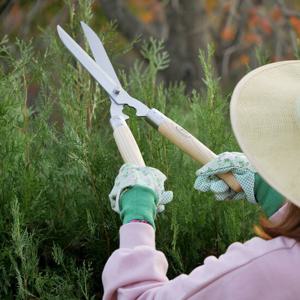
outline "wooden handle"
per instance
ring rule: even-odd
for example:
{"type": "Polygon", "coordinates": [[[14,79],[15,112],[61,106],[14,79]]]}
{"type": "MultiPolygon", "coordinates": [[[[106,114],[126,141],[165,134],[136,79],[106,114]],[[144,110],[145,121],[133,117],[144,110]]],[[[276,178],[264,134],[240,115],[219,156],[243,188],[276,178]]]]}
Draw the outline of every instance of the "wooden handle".
{"type": "Polygon", "coordinates": [[[141,153],[133,135],[132,135],[131,131],[125,121],[123,121],[118,127],[114,128],[114,132],[113,135],[120,153],[125,163],[130,163],[135,164],[139,166],[145,166],[145,162],[144,161],[141,153]]]}
{"type": "MultiPolygon", "coordinates": [[[[166,117],[165,116],[164,122],[159,125],[158,131],[178,147],[189,155],[194,159],[204,165],[218,156],[208,148],[192,135],[180,126],[173,121],[166,117]]],[[[225,174],[218,174],[218,176],[226,182],[231,188],[233,190],[239,193],[242,189],[239,183],[235,178],[232,173],[227,173],[225,174]]]]}

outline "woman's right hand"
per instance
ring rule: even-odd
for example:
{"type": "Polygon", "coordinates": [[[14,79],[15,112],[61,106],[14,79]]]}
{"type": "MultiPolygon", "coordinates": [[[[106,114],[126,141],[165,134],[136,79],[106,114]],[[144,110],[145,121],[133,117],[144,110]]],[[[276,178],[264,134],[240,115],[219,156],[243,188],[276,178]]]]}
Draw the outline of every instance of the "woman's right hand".
{"type": "Polygon", "coordinates": [[[252,203],[256,203],[254,186],[255,184],[255,174],[256,172],[244,154],[239,152],[225,152],[217,156],[218,157],[213,160],[205,165],[196,172],[197,178],[194,185],[195,189],[204,192],[210,191],[214,193],[216,200],[233,200],[246,199],[252,203]],[[227,173],[231,171],[238,182],[239,182],[243,190],[241,192],[237,193],[230,188],[224,181],[216,176],[219,174],[227,173]]]}
{"type": "Polygon", "coordinates": [[[117,177],[116,178],[114,186],[109,196],[111,203],[112,209],[119,213],[123,224],[138,220],[140,221],[144,221],[149,224],[155,229],[155,225],[156,213],[164,210],[165,205],[171,201],[173,197],[173,193],[170,191],[165,191],[164,183],[167,177],[162,172],[157,169],[149,167],[142,167],[131,164],[124,164],[121,168],[117,177]]]}
{"type": "Polygon", "coordinates": [[[157,212],[163,211],[165,204],[169,203],[173,198],[173,193],[170,191],[165,191],[164,184],[167,178],[161,171],[155,168],[144,166],[146,167],[142,167],[128,163],[123,165],[120,169],[119,173],[115,180],[114,186],[112,190],[109,195],[110,200],[112,209],[120,214],[120,206],[119,201],[123,193],[130,188],[137,186],[141,186],[146,188],[151,189],[156,196],[157,200],[157,212]]]}

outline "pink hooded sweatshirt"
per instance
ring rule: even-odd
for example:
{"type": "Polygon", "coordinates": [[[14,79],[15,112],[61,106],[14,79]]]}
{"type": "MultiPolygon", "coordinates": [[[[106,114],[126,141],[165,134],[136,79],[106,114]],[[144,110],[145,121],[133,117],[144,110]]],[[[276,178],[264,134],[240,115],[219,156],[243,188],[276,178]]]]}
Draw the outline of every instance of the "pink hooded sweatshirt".
{"type": "MultiPolygon", "coordinates": [[[[168,265],[165,255],[155,248],[155,233],[151,225],[140,223],[130,223],[123,225],[120,229],[120,248],[113,253],[106,264],[102,276],[104,288],[104,300],[116,299],[121,300],[137,299],[142,300],[150,299],[173,300],[191,299],[208,300],[261,300],[295,300],[300,299],[300,244],[295,240],[281,236],[268,241],[255,237],[243,244],[236,242],[229,246],[226,253],[217,258],[211,255],[205,259],[203,264],[196,268],[189,274],[183,274],[171,280],[166,277],[168,265]]],[[[279,221],[286,212],[286,204],[277,213],[272,216],[271,220],[279,221]]]]}

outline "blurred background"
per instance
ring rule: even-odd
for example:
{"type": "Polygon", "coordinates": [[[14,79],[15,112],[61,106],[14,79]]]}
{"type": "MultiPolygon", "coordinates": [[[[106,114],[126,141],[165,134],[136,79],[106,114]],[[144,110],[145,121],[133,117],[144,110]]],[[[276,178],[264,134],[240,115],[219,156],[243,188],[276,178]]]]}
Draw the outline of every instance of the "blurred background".
{"type": "MultiPolygon", "coordinates": [[[[300,1],[295,0],[190,0],[97,0],[92,2],[93,16],[90,26],[98,33],[105,30],[110,23],[117,27],[118,37],[114,42],[125,45],[133,42],[133,49],[127,54],[117,58],[115,62],[121,67],[128,68],[139,54],[139,50],[143,42],[151,37],[164,40],[166,49],[170,56],[170,66],[161,75],[164,82],[184,81],[188,90],[199,87],[203,84],[201,79],[203,75],[198,60],[199,49],[205,49],[208,43],[213,43],[215,47],[215,53],[214,62],[217,75],[221,77],[223,86],[231,88],[246,71],[263,63],[281,60],[298,58],[299,48],[298,40],[300,33],[300,1]]],[[[71,0],[64,1],[52,0],[0,0],[0,32],[1,36],[7,35],[12,43],[15,37],[27,40],[33,39],[46,30],[54,30],[57,24],[63,25],[71,19],[69,7],[73,6],[74,15],[81,1],[71,0]]],[[[43,48],[47,47],[47,41],[40,42],[34,47],[43,48]]]]}
{"type": "MultiPolygon", "coordinates": [[[[55,26],[59,24],[89,52],[80,25],[81,19],[90,25],[101,38],[124,87],[129,93],[149,106],[157,108],[193,134],[216,153],[240,150],[230,127],[229,112],[229,100],[233,87],[249,70],[269,62],[300,58],[300,0],[63,0],[0,0],[0,299],[102,299],[101,273],[108,258],[118,246],[119,216],[112,211],[107,197],[122,163],[109,124],[109,103],[107,95],[66,49],[58,37],[55,26]]],[[[131,118],[127,121],[139,146],[146,163],[163,171],[167,177],[167,188],[174,191],[174,199],[157,219],[156,226],[157,247],[166,254],[169,264],[168,277],[173,278],[183,273],[189,273],[209,255],[221,255],[232,242],[243,242],[254,236],[253,227],[261,213],[260,207],[244,201],[216,201],[211,193],[197,193],[193,188],[195,172],[200,166],[151,128],[134,116],[134,111],[126,108],[126,112],[131,118]]]]}

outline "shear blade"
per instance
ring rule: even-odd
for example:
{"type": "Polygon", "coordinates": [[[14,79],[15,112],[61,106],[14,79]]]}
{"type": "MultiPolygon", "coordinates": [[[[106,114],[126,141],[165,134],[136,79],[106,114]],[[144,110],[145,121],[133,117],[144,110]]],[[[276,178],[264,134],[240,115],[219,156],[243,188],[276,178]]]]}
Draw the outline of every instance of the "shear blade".
{"type": "Polygon", "coordinates": [[[120,90],[120,86],[113,81],[98,65],[72,38],[58,25],[57,27],[58,33],[61,39],[64,44],[68,49],[75,57],[87,70],[106,91],[109,95],[113,95],[114,91],[120,90]]]}
{"type": "MultiPolygon", "coordinates": [[[[81,25],[83,30],[92,52],[96,62],[111,78],[121,86],[121,84],[119,80],[112,64],[102,43],[100,39],[97,35],[88,25],[81,21],[81,25]]],[[[149,112],[149,108],[139,101],[129,96],[126,99],[127,101],[123,103],[136,109],[136,116],[144,116],[149,112]]],[[[115,102],[119,104],[118,99],[114,99],[115,102]]]]}
{"type": "MultiPolygon", "coordinates": [[[[85,36],[91,49],[93,55],[97,64],[120,86],[122,86],[118,78],[110,61],[103,45],[100,40],[96,34],[88,25],[81,21],[81,25],[85,36]]],[[[124,104],[119,105],[115,102],[111,96],[110,97],[111,105],[110,109],[111,117],[119,117],[125,120],[129,118],[128,116],[123,113],[124,104]]]]}
{"type": "Polygon", "coordinates": [[[118,84],[121,86],[121,84],[111,63],[104,47],[101,41],[95,32],[86,24],[82,21],[81,20],[81,25],[85,36],[91,49],[93,55],[97,64],[118,84]]]}
{"type": "Polygon", "coordinates": [[[67,48],[95,79],[105,90],[113,100],[113,101],[119,105],[127,105],[136,109],[136,116],[146,116],[150,109],[144,104],[128,95],[128,93],[118,84],[97,64],[77,43],[58,25],[57,30],[60,38],[64,44],[67,48]]]}

